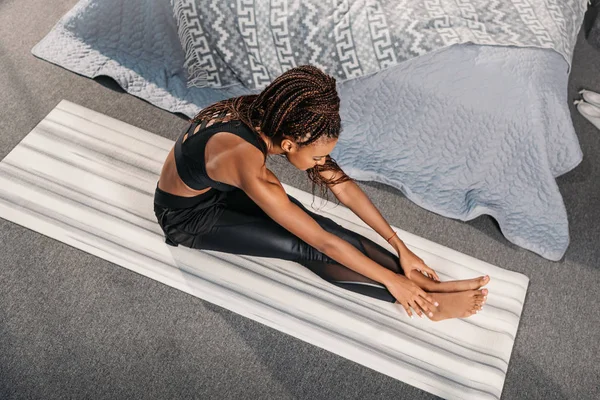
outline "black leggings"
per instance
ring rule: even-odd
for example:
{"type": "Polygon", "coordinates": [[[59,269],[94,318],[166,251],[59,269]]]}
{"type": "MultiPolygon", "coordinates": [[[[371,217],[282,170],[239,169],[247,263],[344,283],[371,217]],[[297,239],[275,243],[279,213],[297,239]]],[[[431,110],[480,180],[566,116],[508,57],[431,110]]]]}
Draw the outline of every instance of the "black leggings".
{"type": "MultiPolygon", "coordinates": [[[[188,223],[182,223],[178,225],[187,225],[187,229],[178,228],[176,223],[169,225],[169,220],[177,220],[178,214],[171,218],[173,214],[190,211],[184,210],[174,210],[155,204],[155,212],[163,229],[168,235],[168,240],[188,247],[206,250],[213,250],[227,253],[284,259],[296,262],[306,267],[328,282],[351,291],[389,302],[395,302],[394,298],[383,285],[344,266],[308,244],[275,222],[241,190],[228,191],[222,200],[223,206],[215,224],[208,233],[195,234],[188,223]]],[[[369,239],[343,227],[330,219],[307,210],[296,198],[289,196],[290,200],[307,212],[323,229],[347,241],[368,257],[382,266],[402,275],[398,257],[369,239]]],[[[186,214],[188,220],[195,217],[186,214]]]]}

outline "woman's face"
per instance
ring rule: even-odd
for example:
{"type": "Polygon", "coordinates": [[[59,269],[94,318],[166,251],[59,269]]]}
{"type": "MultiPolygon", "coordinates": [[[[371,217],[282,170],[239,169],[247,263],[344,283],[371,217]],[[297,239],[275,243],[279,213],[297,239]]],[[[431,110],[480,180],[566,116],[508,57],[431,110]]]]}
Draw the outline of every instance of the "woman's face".
{"type": "Polygon", "coordinates": [[[317,140],[309,145],[300,147],[294,142],[288,139],[284,139],[281,147],[287,150],[285,153],[288,161],[298,169],[305,171],[317,165],[323,165],[326,160],[326,156],[329,155],[337,143],[338,139],[328,139],[317,140]]]}

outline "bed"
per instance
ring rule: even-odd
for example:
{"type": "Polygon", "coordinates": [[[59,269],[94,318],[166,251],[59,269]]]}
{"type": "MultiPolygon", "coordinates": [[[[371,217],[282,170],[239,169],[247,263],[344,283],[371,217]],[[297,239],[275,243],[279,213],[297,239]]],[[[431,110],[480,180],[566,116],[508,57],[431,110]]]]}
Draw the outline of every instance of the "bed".
{"type": "Polygon", "coordinates": [[[330,16],[317,1],[252,0],[224,2],[193,0],[167,2],[156,0],[82,0],[32,49],[33,55],[88,77],[109,76],[128,92],[164,109],[192,116],[211,102],[238,95],[255,93],[293,62],[319,65],[338,79],[343,132],[332,155],[353,179],[383,182],[401,190],[411,201],[435,213],[466,221],[486,213],[496,219],[507,240],[551,260],[561,260],[569,244],[568,217],[555,178],[573,169],[583,158],[567,105],[567,84],[573,47],[585,13],[585,1],[521,0],[510,3],[518,14],[501,13],[508,2],[469,0],[425,0],[413,2],[361,1],[335,0],[330,16]],[[363,28],[374,42],[385,37],[383,26],[389,27],[388,39],[398,44],[394,52],[372,51],[358,42],[363,28]],[[355,30],[356,54],[371,54],[371,59],[364,59],[359,70],[353,69],[345,32],[348,24],[355,30]],[[406,7],[410,13],[395,18],[389,4],[406,7]],[[285,25],[289,36],[289,55],[281,29],[285,25]],[[294,14],[294,6],[302,3],[304,8],[294,14]],[[253,45],[273,41],[273,47],[253,45]],[[201,55],[213,54],[212,61],[201,55]],[[227,54],[236,48],[240,54],[227,54]],[[235,28],[225,33],[228,24],[235,28]],[[490,16],[486,23],[480,15],[490,16]]]}

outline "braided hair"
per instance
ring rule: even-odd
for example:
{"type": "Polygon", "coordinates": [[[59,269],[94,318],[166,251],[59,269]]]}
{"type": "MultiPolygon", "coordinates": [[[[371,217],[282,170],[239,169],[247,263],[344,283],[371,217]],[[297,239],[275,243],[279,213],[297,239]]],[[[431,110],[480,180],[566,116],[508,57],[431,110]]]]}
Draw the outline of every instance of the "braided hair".
{"type": "MultiPolygon", "coordinates": [[[[336,80],[310,64],[288,70],[274,80],[259,94],[241,96],[221,101],[202,109],[190,122],[199,122],[207,118],[210,119],[225,111],[231,114],[230,119],[241,121],[251,129],[255,134],[260,136],[256,126],[275,143],[280,143],[284,135],[292,139],[300,147],[307,146],[321,139],[338,139],[341,129],[341,119],[339,113],[340,101],[336,88],[336,80]]],[[[312,181],[312,192],[318,186],[321,190],[321,197],[327,194],[327,185],[333,185],[351,180],[341,169],[334,159],[327,155],[324,165],[318,165],[307,170],[308,179],[312,181]],[[331,178],[325,178],[319,173],[332,170],[331,178]]],[[[259,140],[266,162],[267,148],[263,140],[259,140]]]]}

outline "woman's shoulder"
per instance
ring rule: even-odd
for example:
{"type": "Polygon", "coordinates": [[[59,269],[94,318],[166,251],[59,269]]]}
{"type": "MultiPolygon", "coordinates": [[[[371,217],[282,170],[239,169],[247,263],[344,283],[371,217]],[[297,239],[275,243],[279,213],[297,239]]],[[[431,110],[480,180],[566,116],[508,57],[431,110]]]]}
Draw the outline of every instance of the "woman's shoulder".
{"type": "Polygon", "coordinates": [[[215,180],[234,181],[242,175],[246,173],[256,173],[265,167],[264,158],[264,153],[240,136],[227,130],[215,132],[211,137],[206,144],[205,151],[205,167],[210,176],[214,176],[215,180]]]}
{"type": "Polygon", "coordinates": [[[206,173],[212,179],[242,189],[254,186],[262,181],[266,181],[270,183],[278,183],[279,181],[275,176],[266,166],[260,153],[251,149],[243,149],[239,148],[231,151],[226,151],[214,157],[213,160],[206,164],[206,173]]]}
{"type": "Polygon", "coordinates": [[[266,151],[266,145],[257,132],[248,127],[243,121],[237,120],[231,120],[219,127],[215,127],[207,141],[207,147],[210,142],[215,143],[215,147],[225,150],[229,150],[233,153],[241,152],[243,155],[247,152],[254,153],[257,151],[264,157],[264,151],[266,151]],[[218,145],[220,142],[221,146],[218,145]]]}

